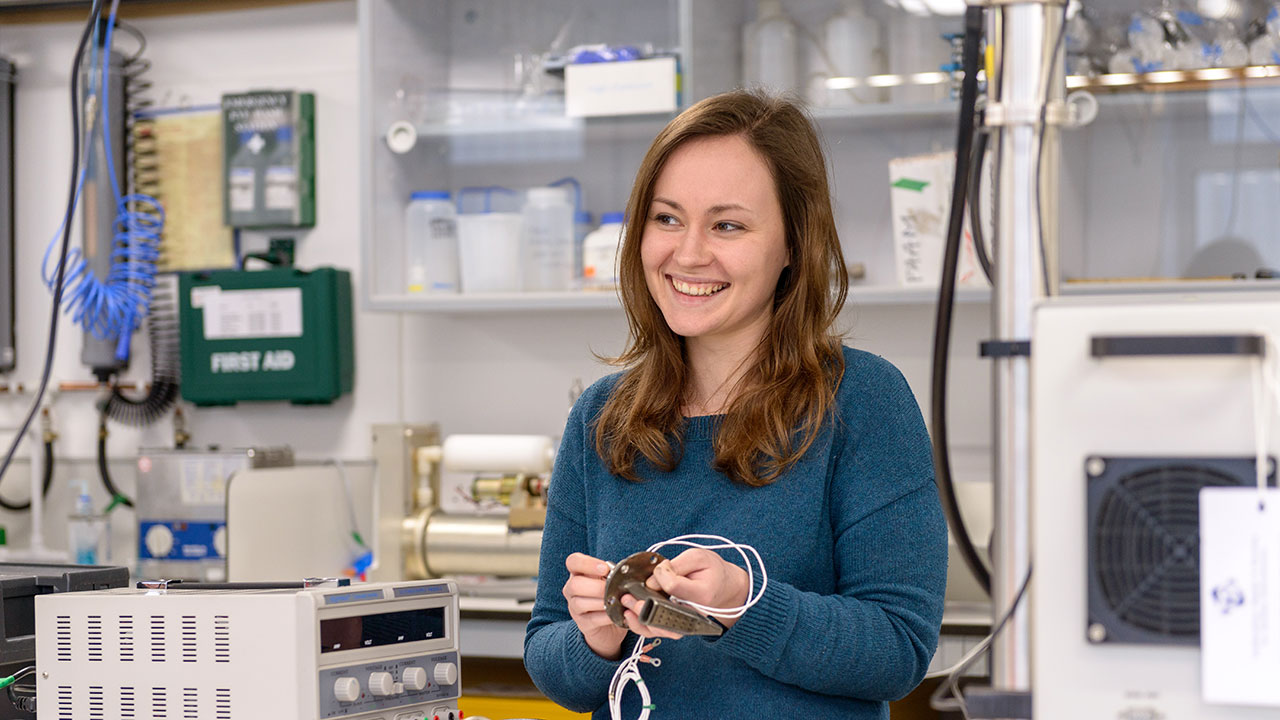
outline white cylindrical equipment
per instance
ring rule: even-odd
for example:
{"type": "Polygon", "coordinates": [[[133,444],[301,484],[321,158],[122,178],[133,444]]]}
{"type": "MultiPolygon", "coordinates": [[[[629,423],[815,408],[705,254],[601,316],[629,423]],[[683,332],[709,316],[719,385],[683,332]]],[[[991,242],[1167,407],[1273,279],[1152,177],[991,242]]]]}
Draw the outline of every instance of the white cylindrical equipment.
{"type": "Polygon", "coordinates": [[[452,472],[464,472],[481,471],[499,473],[539,474],[549,471],[554,453],[554,447],[550,437],[535,435],[451,435],[443,443],[443,468],[452,472]]]}

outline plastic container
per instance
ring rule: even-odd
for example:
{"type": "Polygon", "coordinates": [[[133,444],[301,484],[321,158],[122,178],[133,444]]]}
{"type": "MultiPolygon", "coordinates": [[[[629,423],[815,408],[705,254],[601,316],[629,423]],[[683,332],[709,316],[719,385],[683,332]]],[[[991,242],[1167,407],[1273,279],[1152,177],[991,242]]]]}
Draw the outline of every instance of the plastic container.
{"type": "MultiPolygon", "coordinates": [[[[952,52],[950,42],[944,39],[942,24],[933,16],[919,16],[904,10],[898,10],[891,14],[887,27],[888,67],[891,73],[901,75],[913,75],[919,73],[938,72],[944,66],[952,62],[952,52]]],[[[948,83],[930,85],[906,83],[890,88],[890,99],[896,103],[926,103],[946,99],[950,92],[948,83]]]]}
{"type": "Polygon", "coordinates": [[[268,210],[280,210],[295,211],[299,205],[298,170],[294,151],[292,126],[282,126],[275,131],[275,143],[265,171],[264,184],[264,207],[268,210]]]}
{"type": "Polygon", "coordinates": [[[85,484],[78,483],[79,490],[73,511],[68,517],[69,549],[73,563],[84,565],[98,565],[109,561],[108,529],[106,516],[94,513],[91,497],[85,484]]]}
{"type": "Polygon", "coordinates": [[[231,212],[253,212],[257,206],[256,196],[257,190],[257,171],[256,156],[251,148],[254,132],[240,132],[238,148],[228,165],[228,203],[231,212]]]}
{"type": "Polygon", "coordinates": [[[523,290],[528,291],[566,291],[572,289],[574,274],[573,250],[574,244],[574,206],[567,193],[558,187],[535,187],[528,190],[522,211],[523,223],[523,237],[521,245],[521,259],[523,263],[523,290]]]}
{"type": "Polygon", "coordinates": [[[586,237],[594,230],[593,217],[591,212],[577,211],[574,218],[574,259],[573,272],[575,280],[575,289],[580,285],[583,273],[583,250],[586,237]]]}
{"type": "Polygon", "coordinates": [[[618,286],[618,267],[617,262],[624,225],[624,215],[620,212],[603,213],[601,225],[586,237],[583,248],[583,289],[610,289],[618,286]]]}
{"type": "Polygon", "coordinates": [[[744,66],[743,73],[744,85],[751,86],[755,85],[762,86],[773,92],[793,92],[798,86],[798,65],[796,30],[794,23],[785,14],[780,0],[759,0],[756,20],[744,26],[743,33],[744,66]]]}
{"type": "Polygon", "coordinates": [[[1249,47],[1249,59],[1251,65],[1273,65],[1280,64],[1280,35],[1267,32],[1255,39],[1249,47]]]}
{"type": "Polygon", "coordinates": [[[486,293],[519,292],[522,288],[521,257],[522,217],[519,213],[487,212],[458,215],[458,228],[461,292],[469,294],[486,293]]]}
{"type": "Polygon", "coordinates": [[[405,215],[405,266],[407,291],[411,293],[459,293],[459,244],[456,212],[449,193],[444,191],[419,191],[412,193],[405,215]]]}
{"type": "MultiPolygon", "coordinates": [[[[864,0],[846,0],[844,10],[827,21],[824,27],[824,42],[831,76],[861,79],[884,73],[884,55],[882,43],[882,29],[880,23],[866,13],[864,0]]],[[[836,108],[868,103],[883,102],[887,96],[884,90],[862,86],[848,89],[827,89],[825,103],[836,108]]]]}

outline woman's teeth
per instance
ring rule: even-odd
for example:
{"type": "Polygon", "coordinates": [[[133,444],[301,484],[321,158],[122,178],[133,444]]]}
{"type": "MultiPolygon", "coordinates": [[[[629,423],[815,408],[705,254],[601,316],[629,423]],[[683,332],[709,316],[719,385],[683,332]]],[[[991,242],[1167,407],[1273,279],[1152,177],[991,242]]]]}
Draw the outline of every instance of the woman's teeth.
{"type": "Polygon", "coordinates": [[[706,284],[692,284],[683,282],[672,278],[671,281],[676,290],[683,294],[694,296],[708,296],[716,293],[728,286],[728,283],[706,284]]]}

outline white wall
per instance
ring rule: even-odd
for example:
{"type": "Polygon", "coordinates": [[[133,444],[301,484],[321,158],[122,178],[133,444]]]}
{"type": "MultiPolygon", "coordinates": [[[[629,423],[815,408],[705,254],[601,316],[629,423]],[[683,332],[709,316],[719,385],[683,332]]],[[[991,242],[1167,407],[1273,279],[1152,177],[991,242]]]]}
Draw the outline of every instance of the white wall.
{"type": "MultiPolygon", "coordinates": [[[[438,421],[446,432],[560,433],[575,379],[587,384],[611,370],[595,361],[591,353],[617,353],[626,337],[623,315],[615,310],[465,315],[356,313],[356,391],[328,407],[294,407],[283,403],[245,404],[232,408],[186,409],[195,445],[291,444],[303,458],[367,458],[371,423],[400,421],[438,421]]],[[[161,105],[217,103],[222,92],[271,87],[311,90],[317,99],[317,226],[300,238],[299,266],[333,265],[350,269],[357,286],[360,280],[356,3],[330,2],[264,9],[134,20],[147,36],[154,95],[161,105]]],[[[38,281],[38,263],[64,207],[70,158],[67,80],[78,24],[0,26],[0,52],[18,62],[20,75],[17,98],[18,367],[8,381],[34,387],[41,368],[51,294],[38,281]]],[[[987,366],[976,358],[975,340],[985,332],[986,304],[958,307],[951,436],[962,451],[956,462],[961,473],[980,477],[985,470],[990,417],[987,366]]],[[[854,306],[845,316],[852,344],[886,355],[903,369],[926,408],[932,307],[854,306]]],[[[55,397],[59,456],[85,459],[93,456],[97,421],[91,392],[55,397]]],[[[140,432],[113,424],[109,447],[119,485],[132,492],[131,460],[139,446],[171,445],[171,425],[165,421],[140,432]]],[[[90,465],[66,461],[51,499],[49,544],[63,548],[68,476],[94,478],[90,465]]],[[[78,363],[80,336],[62,323],[53,381],[89,380],[89,372],[78,363]]],[[[31,398],[0,394],[0,425],[14,425],[31,398]]],[[[12,499],[25,498],[26,469],[19,467],[0,483],[0,492],[12,499]]],[[[0,513],[14,544],[25,544],[26,517],[0,513]]],[[[115,535],[124,547],[131,541],[129,514],[120,514],[115,535]]],[[[139,357],[128,376],[145,382],[149,364],[139,357]]]]}

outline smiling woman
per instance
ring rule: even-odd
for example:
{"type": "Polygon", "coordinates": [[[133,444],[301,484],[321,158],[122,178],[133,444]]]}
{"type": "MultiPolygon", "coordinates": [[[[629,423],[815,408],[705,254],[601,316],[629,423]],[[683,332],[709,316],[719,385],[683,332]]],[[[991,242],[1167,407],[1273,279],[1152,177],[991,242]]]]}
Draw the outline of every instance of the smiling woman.
{"type": "Polygon", "coordinates": [[[620,290],[630,329],[628,347],[614,362],[624,369],[587,389],[571,412],[550,485],[535,607],[526,635],[525,659],[530,675],[547,697],[598,718],[746,717],[777,708],[797,717],[883,718],[887,701],[908,694],[922,678],[937,644],[946,574],[946,532],[933,482],[930,444],[913,394],[898,371],[881,358],[843,346],[833,327],[849,283],[834,222],[821,142],[805,112],[786,100],[741,90],[705,99],[678,116],[655,138],[636,175],[620,257],[620,290]],[[645,587],[695,608],[710,610],[724,630],[718,637],[691,637],[640,622],[641,603],[629,593],[620,596],[624,628],[606,612],[605,585],[612,564],[670,537],[716,535],[757,551],[762,573],[750,572],[721,551],[695,546],[655,565],[645,587]],[[637,667],[652,651],[661,660],[639,680],[637,667]],[[630,695],[619,689],[617,674],[638,684],[630,695]],[[640,637],[673,639],[655,651],[640,637]]]}

